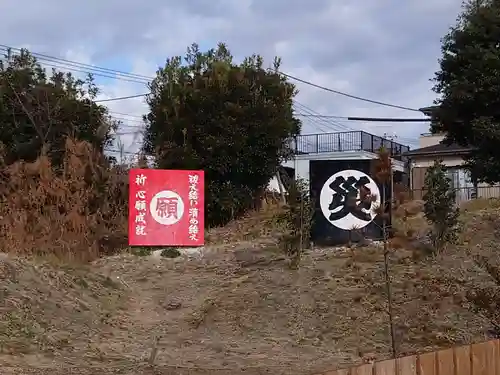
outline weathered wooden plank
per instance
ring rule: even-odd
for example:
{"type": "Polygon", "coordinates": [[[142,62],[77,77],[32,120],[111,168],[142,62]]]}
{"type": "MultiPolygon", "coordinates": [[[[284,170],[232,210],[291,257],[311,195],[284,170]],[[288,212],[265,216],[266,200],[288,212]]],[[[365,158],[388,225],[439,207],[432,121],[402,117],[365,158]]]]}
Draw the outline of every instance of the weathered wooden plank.
{"type": "Polygon", "coordinates": [[[396,370],[397,370],[396,374],[399,375],[418,375],[417,372],[417,357],[415,356],[409,356],[405,357],[396,359],[396,370]]]}
{"type": "Polygon", "coordinates": [[[437,363],[437,375],[455,375],[454,353],[453,349],[448,349],[446,350],[441,350],[436,353],[437,363]]]}
{"type": "Polygon", "coordinates": [[[418,375],[437,375],[437,364],[436,362],[437,360],[435,351],[430,353],[427,353],[419,355],[417,359],[417,371],[418,375]]]}
{"type": "Polygon", "coordinates": [[[496,370],[495,375],[500,375],[500,340],[494,340],[495,351],[496,361],[496,370]]]}
{"type": "Polygon", "coordinates": [[[490,341],[483,344],[484,349],[485,367],[488,371],[489,374],[496,374],[497,372],[498,363],[497,346],[495,341],[490,341]]]}
{"type": "Polygon", "coordinates": [[[487,366],[488,356],[489,343],[478,343],[480,344],[475,344],[471,346],[472,370],[472,375],[490,375],[495,372],[490,372],[487,366]]]}
{"type": "Polygon", "coordinates": [[[337,369],[339,370],[335,370],[320,374],[317,375],[351,375],[350,372],[351,369],[337,369]]]}
{"type": "Polygon", "coordinates": [[[453,349],[454,353],[455,360],[454,360],[456,367],[455,371],[455,375],[472,375],[471,354],[471,350],[470,346],[463,346],[461,347],[457,347],[453,349]]]}
{"type": "Polygon", "coordinates": [[[439,352],[426,353],[416,356],[409,356],[393,360],[389,360],[378,362],[371,364],[366,364],[348,369],[341,369],[327,372],[319,375],[500,375],[500,340],[493,340],[488,342],[438,351],[439,352]]]}
{"type": "Polygon", "coordinates": [[[373,375],[396,375],[396,364],[395,360],[385,360],[387,361],[377,362],[374,364],[374,368],[373,375]]]}
{"type": "Polygon", "coordinates": [[[373,364],[369,363],[371,364],[365,364],[355,368],[351,369],[351,374],[348,375],[372,375],[373,373],[373,364]]]}

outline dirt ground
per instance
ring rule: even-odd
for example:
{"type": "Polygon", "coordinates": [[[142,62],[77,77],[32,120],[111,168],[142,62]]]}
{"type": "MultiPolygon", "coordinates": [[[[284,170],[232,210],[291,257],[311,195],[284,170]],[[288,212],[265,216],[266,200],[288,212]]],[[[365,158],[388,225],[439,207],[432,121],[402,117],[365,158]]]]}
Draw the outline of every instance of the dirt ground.
{"type": "MultiPolygon", "coordinates": [[[[103,259],[89,266],[75,266],[0,256],[0,364],[1,374],[218,374],[311,374],[391,357],[382,248],[378,246],[334,249],[315,249],[306,254],[299,270],[290,270],[277,246],[268,239],[208,246],[202,254],[172,259],[150,256],[140,257],[129,254],[103,259]],[[148,358],[156,351],[154,366],[148,365],[148,358]]],[[[397,350],[400,355],[486,340],[490,322],[473,311],[465,296],[470,291],[493,282],[488,274],[478,267],[473,260],[475,254],[486,256],[497,263],[496,252],[500,231],[500,211],[489,203],[481,207],[468,207],[463,216],[464,227],[460,246],[452,247],[437,256],[429,256],[418,242],[392,251],[390,265],[394,300],[397,350]]]]}

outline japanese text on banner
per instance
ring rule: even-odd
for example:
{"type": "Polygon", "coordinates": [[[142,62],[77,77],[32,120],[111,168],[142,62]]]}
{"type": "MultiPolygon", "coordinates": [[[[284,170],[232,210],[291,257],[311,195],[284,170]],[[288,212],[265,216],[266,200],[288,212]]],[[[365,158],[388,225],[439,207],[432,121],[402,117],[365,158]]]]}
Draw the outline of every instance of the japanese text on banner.
{"type": "Polygon", "coordinates": [[[147,177],[142,174],[136,176],[135,182],[137,186],[141,189],[136,192],[134,206],[136,210],[135,223],[135,234],[139,236],[146,236],[146,215],[147,209],[146,196],[146,192],[145,190],[147,177]]]}
{"type": "Polygon", "coordinates": [[[198,206],[199,193],[198,189],[199,177],[196,173],[195,175],[189,175],[189,189],[188,198],[190,203],[189,212],[189,225],[188,229],[189,233],[189,239],[193,241],[198,241],[199,225],[199,221],[198,217],[199,213],[198,206]]]}

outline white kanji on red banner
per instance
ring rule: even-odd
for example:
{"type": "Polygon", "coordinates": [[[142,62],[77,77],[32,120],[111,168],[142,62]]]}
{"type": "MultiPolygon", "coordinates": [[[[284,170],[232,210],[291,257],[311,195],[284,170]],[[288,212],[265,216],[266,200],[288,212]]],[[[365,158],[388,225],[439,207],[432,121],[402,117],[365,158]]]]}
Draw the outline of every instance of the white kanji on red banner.
{"type": "Polygon", "coordinates": [[[189,225],[188,229],[189,239],[193,241],[198,241],[199,226],[198,213],[198,205],[199,195],[198,191],[199,177],[197,174],[190,175],[188,176],[189,182],[189,190],[188,197],[190,202],[189,215],[189,225]]]}
{"type": "Polygon", "coordinates": [[[146,225],[147,225],[145,217],[146,217],[146,191],[144,190],[146,187],[147,177],[143,174],[138,174],[135,179],[135,183],[139,190],[136,191],[135,198],[134,207],[136,211],[135,220],[134,219],[135,227],[135,234],[138,236],[146,236],[146,225]]]}
{"type": "Polygon", "coordinates": [[[130,173],[129,212],[129,244],[133,246],[199,246],[204,244],[204,176],[203,171],[142,169],[132,169],[130,173]]]}

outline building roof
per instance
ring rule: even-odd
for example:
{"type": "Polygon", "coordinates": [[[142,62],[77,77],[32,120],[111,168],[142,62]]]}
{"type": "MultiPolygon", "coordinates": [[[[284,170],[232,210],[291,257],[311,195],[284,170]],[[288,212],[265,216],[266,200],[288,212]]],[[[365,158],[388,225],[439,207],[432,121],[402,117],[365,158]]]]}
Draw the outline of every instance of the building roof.
{"type": "Polygon", "coordinates": [[[440,106],[432,105],[434,106],[422,107],[424,108],[419,108],[419,111],[423,113],[428,116],[432,116],[432,115],[439,107],[440,106]]]}
{"type": "Polygon", "coordinates": [[[472,151],[472,147],[466,147],[455,144],[448,145],[441,143],[434,145],[412,150],[403,154],[405,156],[413,156],[436,155],[459,154],[464,154],[472,151]]]}

